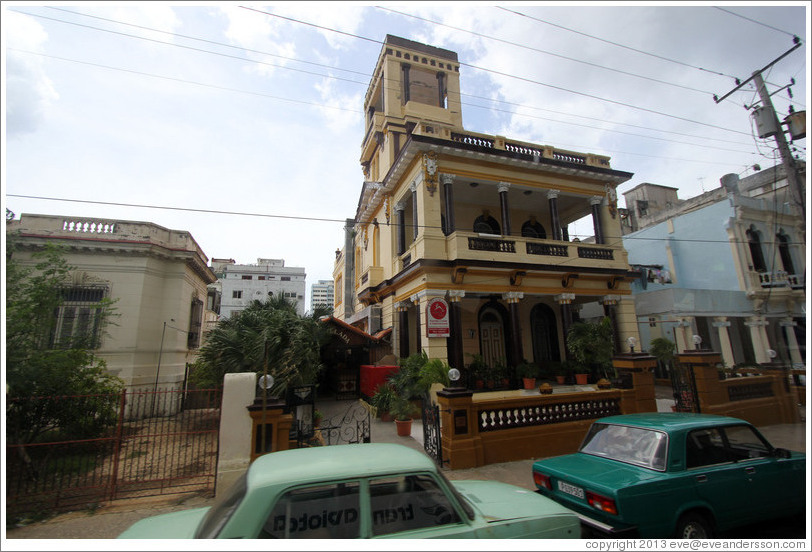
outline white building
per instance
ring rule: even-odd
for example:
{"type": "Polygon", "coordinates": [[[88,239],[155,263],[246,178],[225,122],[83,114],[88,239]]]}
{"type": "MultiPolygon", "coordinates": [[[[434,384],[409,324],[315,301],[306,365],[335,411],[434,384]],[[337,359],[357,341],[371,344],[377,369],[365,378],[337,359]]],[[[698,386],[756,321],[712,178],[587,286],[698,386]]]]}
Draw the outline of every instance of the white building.
{"type": "Polygon", "coordinates": [[[123,379],[125,384],[145,390],[183,388],[187,365],[195,360],[205,324],[214,314],[206,311],[207,287],[215,281],[215,275],[207,265],[208,259],[189,231],[170,229],[148,222],[34,214],[24,214],[18,219],[6,223],[6,239],[15,243],[14,259],[24,267],[33,267],[38,261],[32,255],[50,243],[64,247],[63,256],[73,269],[64,287],[66,300],[55,313],[56,335],[63,340],[87,331],[96,332],[95,354],[105,361],[108,372],[123,379]],[[93,305],[103,298],[114,300],[112,321],[100,332],[93,305]]]}
{"type": "Polygon", "coordinates": [[[334,280],[320,280],[311,286],[311,299],[310,303],[311,307],[311,311],[320,306],[324,306],[332,309],[334,302],[334,280]]]}
{"type": "Polygon", "coordinates": [[[221,292],[220,309],[220,317],[227,317],[246,308],[252,301],[256,300],[264,302],[270,297],[282,296],[296,304],[298,314],[303,315],[305,306],[306,278],[305,269],[300,267],[285,267],[284,259],[272,259],[258,258],[256,264],[238,264],[232,259],[212,259],[211,267],[219,280],[212,286],[221,292]]]}

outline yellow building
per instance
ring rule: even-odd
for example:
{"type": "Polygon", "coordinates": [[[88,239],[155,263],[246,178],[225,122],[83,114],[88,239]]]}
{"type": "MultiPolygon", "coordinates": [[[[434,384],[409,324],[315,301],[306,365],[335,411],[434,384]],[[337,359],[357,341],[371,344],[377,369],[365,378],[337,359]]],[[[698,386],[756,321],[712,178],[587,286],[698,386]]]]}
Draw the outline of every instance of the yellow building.
{"type": "Polygon", "coordinates": [[[637,333],[634,308],[630,293],[630,272],[616,206],[616,186],[630,179],[633,174],[612,169],[608,157],[465,131],[462,122],[459,63],[455,52],[388,35],[365,98],[366,130],[362,145],[361,162],[365,177],[355,217],[347,221],[344,249],[336,252],[334,316],[369,333],[393,329],[393,354],[400,359],[421,350],[460,369],[471,363],[473,354],[481,354],[490,365],[516,366],[524,359],[543,365],[566,358],[564,335],[584,304],[600,305],[616,326],[616,346],[637,333]],[[589,216],[594,224],[594,240],[569,240],[567,225],[589,216]]]}

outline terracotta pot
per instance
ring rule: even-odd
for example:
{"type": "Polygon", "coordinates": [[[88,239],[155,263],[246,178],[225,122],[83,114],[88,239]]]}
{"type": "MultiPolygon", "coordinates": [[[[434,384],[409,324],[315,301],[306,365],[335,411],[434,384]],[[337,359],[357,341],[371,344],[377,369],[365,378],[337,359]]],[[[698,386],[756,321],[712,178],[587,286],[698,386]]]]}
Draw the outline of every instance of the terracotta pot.
{"type": "Polygon", "coordinates": [[[557,375],[556,378],[557,383],[563,385],[565,382],[566,376],[562,375],[557,375]]]}
{"type": "Polygon", "coordinates": [[[392,417],[388,411],[379,411],[379,416],[382,422],[390,422],[394,419],[392,417]]]}
{"type": "Polygon", "coordinates": [[[589,374],[575,374],[576,382],[576,384],[580,385],[584,385],[588,383],[588,378],[589,374]]]}
{"type": "Polygon", "coordinates": [[[523,385],[525,390],[531,390],[535,388],[535,382],[536,382],[535,378],[523,378],[523,385]]]}
{"type": "Polygon", "coordinates": [[[410,419],[406,420],[395,420],[397,431],[398,436],[411,436],[412,420],[410,419]]]}

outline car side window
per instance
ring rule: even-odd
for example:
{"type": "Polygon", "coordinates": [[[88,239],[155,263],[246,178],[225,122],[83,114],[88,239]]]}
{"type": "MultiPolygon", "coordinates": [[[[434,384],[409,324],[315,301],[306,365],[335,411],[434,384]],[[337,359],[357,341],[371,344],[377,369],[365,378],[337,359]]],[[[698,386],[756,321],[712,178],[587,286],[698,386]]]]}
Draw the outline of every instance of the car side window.
{"type": "Polygon", "coordinates": [[[258,538],[323,539],[335,539],[360,538],[360,529],[359,482],[343,482],[334,484],[295,489],[283,494],[276,503],[258,538]]]}
{"type": "Polygon", "coordinates": [[[374,479],[370,481],[370,494],[373,536],[387,535],[399,532],[433,527],[462,522],[451,502],[434,479],[425,475],[410,475],[397,477],[374,479]]]}
{"type": "Polygon", "coordinates": [[[741,425],[739,426],[726,427],[725,432],[733,459],[737,461],[769,456],[770,451],[768,446],[750,426],[741,425]]]}
{"type": "Polygon", "coordinates": [[[706,466],[728,462],[730,461],[721,432],[716,428],[710,429],[702,429],[691,431],[687,436],[686,447],[687,467],[692,468],[706,466]]]}

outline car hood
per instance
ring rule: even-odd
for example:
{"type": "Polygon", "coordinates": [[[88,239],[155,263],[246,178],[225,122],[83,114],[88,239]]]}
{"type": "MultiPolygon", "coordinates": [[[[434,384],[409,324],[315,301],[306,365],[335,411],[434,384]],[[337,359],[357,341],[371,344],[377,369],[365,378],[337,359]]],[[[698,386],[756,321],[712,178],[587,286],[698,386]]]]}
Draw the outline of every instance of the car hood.
{"type": "Polygon", "coordinates": [[[206,507],[153,516],[139,521],[119,535],[119,539],[193,539],[198,526],[210,508],[206,507]]]}
{"type": "Polygon", "coordinates": [[[582,453],[578,453],[541,460],[534,463],[534,469],[538,468],[544,473],[569,482],[589,481],[591,487],[602,487],[606,489],[622,489],[646,481],[656,480],[664,477],[664,473],[638,466],[582,453]]]}
{"type": "Polygon", "coordinates": [[[572,511],[547,498],[540,495],[534,491],[498,482],[482,481],[454,481],[454,485],[459,491],[483,516],[488,521],[499,521],[532,517],[563,515],[575,515],[572,511]]]}

